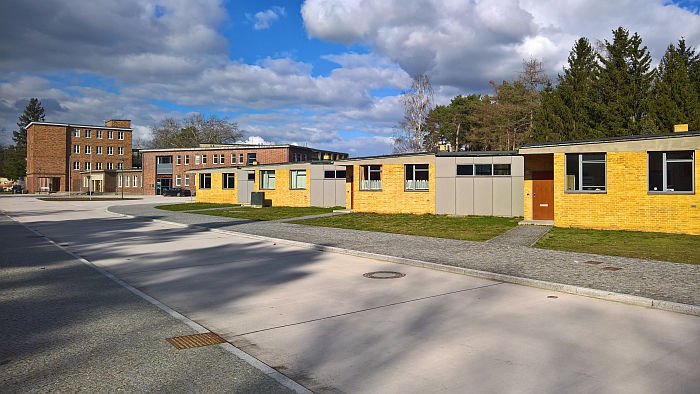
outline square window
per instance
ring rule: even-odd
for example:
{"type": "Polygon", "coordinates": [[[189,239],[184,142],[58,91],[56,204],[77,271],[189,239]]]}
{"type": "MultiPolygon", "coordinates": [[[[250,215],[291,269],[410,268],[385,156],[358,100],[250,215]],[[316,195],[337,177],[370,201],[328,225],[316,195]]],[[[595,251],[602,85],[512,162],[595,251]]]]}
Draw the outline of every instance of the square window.
{"type": "Polygon", "coordinates": [[[364,165],[360,167],[361,177],[360,190],[382,190],[381,169],[381,165],[364,165]]]}
{"type": "Polygon", "coordinates": [[[80,129],[74,129],[73,132],[73,137],[80,137],[80,129]]]}
{"type": "Polygon", "coordinates": [[[429,190],[429,164],[406,164],[405,167],[405,190],[410,191],[422,191],[429,190]]]}
{"type": "Polygon", "coordinates": [[[306,189],[306,170],[290,170],[290,189],[306,189]]]}
{"type": "Polygon", "coordinates": [[[664,192],[671,193],[675,192],[690,193],[694,192],[694,151],[670,151],[668,152],[648,152],[649,169],[648,178],[650,192],[664,192]]]}
{"type": "Polygon", "coordinates": [[[586,154],[566,154],[565,160],[566,168],[566,191],[572,191],[602,192],[606,191],[606,153],[588,153],[586,154]]]}
{"type": "Polygon", "coordinates": [[[260,174],[261,178],[260,183],[260,190],[275,190],[275,170],[260,170],[260,174]]]}
{"type": "Polygon", "coordinates": [[[257,161],[256,153],[248,153],[247,156],[247,165],[251,165],[255,162],[257,161]]]}
{"type": "Polygon", "coordinates": [[[222,187],[225,189],[234,189],[235,187],[235,174],[233,173],[223,173],[222,176],[222,187]]]}

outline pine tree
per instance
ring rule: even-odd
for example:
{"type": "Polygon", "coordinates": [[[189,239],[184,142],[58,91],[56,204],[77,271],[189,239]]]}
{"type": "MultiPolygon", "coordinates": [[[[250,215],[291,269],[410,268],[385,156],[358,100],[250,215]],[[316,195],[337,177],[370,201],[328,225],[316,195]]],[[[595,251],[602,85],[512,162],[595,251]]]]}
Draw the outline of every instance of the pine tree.
{"type": "Polygon", "coordinates": [[[617,136],[638,134],[642,132],[648,132],[653,130],[653,123],[648,120],[649,104],[649,96],[654,73],[650,66],[651,58],[646,46],[642,46],[642,38],[636,33],[631,37],[626,29],[620,27],[613,31],[613,40],[604,42],[604,53],[599,53],[600,68],[598,82],[598,90],[601,95],[601,116],[598,128],[605,136],[617,136]]]}
{"type": "Polygon", "coordinates": [[[671,132],[673,124],[688,123],[692,130],[700,130],[700,98],[696,89],[691,80],[689,72],[689,66],[698,60],[695,50],[686,46],[685,39],[680,39],[677,47],[670,43],[659,64],[653,89],[654,109],[653,113],[658,129],[664,132],[671,132]]]}
{"type": "Polygon", "coordinates": [[[17,124],[19,131],[13,131],[13,139],[17,148],[26,149],[27,134],[26,127],[30,122],[39,122],[44,121],[45,116],[43,108],[40,101],[36,98],[31,98],[28,103],[23,112],[19,117],[17,124]]]}

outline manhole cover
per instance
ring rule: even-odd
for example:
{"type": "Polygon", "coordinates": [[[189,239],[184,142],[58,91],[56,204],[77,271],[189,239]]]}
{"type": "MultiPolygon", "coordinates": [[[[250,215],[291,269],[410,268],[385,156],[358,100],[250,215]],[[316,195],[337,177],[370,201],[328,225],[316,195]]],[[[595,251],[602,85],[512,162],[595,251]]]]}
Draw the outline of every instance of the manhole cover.
{"type": "Polygon", "coordinates": [[[559,296],[550,295],[546,297],[552,299],[557,299],[558,297],[559,296]]]}
{"type": "Polygon", "coordinates": [[[211,332],[206,333],[196,334],[191,335],[181,336],[169,338],[166,339],[169,343],[178,349],[187,349],[200,347],[223,343],[226,341],[216,334],[211,332]]]}
{"type": "Polygon", "coordinates": [[[623,268],[613,267],[603,267],[600,269],[608,271],[617,271],[622,269],[623,268]]]}
{"type": "Polygon", "coordinates": [[[389,271],[377,271],[375,272],[371,272],[363,274],[364,277],[372,279],[394,279],[401,278],[405,276],[405,274],[399,272],[389,271]]]}

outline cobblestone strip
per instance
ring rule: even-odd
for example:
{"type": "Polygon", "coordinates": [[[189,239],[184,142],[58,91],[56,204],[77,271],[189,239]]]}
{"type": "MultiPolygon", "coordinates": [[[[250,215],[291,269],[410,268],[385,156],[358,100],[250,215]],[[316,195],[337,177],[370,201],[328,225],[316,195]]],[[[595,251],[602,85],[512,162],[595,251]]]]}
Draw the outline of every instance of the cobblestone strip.
{"type": "Polygon", "coordinates": [[[498,236],[486,242],[501,244],[525,246],[532,246],[548,232],[551,228],[551,226],[520,225],[519,225],[498,236]]]}

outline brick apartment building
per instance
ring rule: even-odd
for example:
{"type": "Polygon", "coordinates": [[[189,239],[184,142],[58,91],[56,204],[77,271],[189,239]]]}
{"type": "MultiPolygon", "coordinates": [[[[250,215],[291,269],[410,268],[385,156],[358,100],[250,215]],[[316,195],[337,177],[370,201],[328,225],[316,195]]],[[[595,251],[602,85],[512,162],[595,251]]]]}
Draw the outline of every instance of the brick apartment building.
{"type": "MultiPolygon", "coordinates": [[[[132,132],[130,120],[107,120],[104,126],[41,122],[32,122],[27,127],[27,165],[26,188],[29,193],[46,192],[90,191],[101,192],[114,192],[120,172],[128,169],[130,179],[128,192],[141,192],[140,187],[133,189],[131,179],[134,174],[132,168],[132,132]]],[[[140,169],[136,174],[142,180],[140,169]]]]}
{"type": "Polygon", "coordinates": [[[197,148],[157,149],[140,150],[143,170],[143,194],[161,194],[162,190],[173,187],[181,187],[195,192],[194,175],[184,173],[189,170],[228,167],[239,167],[255,164],[270,164],[292,162],[305,162],[327,160],[338,160],[347,158],[349,154],[293,145],[259,145],[237,144],[226,145],[204,144],[197,148]]]}

